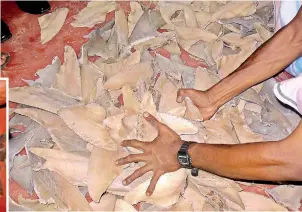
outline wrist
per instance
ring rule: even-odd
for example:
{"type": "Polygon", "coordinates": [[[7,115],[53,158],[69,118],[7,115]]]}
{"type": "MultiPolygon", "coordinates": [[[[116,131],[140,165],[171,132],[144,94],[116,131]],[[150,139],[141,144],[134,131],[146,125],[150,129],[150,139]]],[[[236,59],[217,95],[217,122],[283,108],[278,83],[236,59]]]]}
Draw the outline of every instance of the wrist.
{"type": "Polygon", "coordinates": [[[209,89],[205,91],[210,103],[215,110],[218,110],[219,107],[225,103],[220,104],[222,103],[220,102],[222,98],[219,94],[219,93],[216,92],[216,86],[214,86],[209,89]]]}
{"type": "Polygon", "coordinates": [[[196,147],[198,143],[192,143],[189,147],[188,149],[188,153],[191,158],[192,164],[193,167],[197,167],[195,153],[196,147]]]}
{"type": "Polygon", "coordinates": [[[181,141],[183,142],[178,151],[177,155],[177,159],[179,164],[181,168],[185,168],[189,169],[193,168],[192,164],[192,160],[190,155],[188,151],[189,147],[195,143],[185,141],[181,141]]]}

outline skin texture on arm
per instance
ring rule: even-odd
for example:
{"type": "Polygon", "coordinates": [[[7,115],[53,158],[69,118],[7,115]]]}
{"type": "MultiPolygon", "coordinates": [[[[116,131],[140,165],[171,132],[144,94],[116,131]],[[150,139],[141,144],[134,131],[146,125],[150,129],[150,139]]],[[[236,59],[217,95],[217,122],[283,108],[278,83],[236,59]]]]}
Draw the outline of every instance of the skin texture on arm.
{"type": "Polygon", "coordinates": [[[299,57],[302,56],[302,34],[301,30],[302,25],[302,21],[300,17],[302,12],[300,8],[299,15],[295,19],[286,26],[280,30],[270,39],[259,48],[234,72],[215,85],[209,90],[210,94],[219,107],[234,97],[251,87],[275,75],[285,68],[299,57]]]}
{"type": "Polygon", "coordinates": [[[192,89],[180,89],[178,92],[178,97],[177,101],[181,102],[185,96],[189,97],[199,109],[205,120],[209,119],[218,109],[221,106],[247,89],[277,74],[302,55],[302,33],[301,29],[302,25],[302,8],[300,8],[299,12],[293,20],[286,26],[280,30],[270,39],[254,52],[237,70],[206,91],[199,91],[192,89]]]}
{"type": "Polygon", "coordinates": [[[256,180],[279,181],[302,181],[302,158],[301,154],[302,144],[302,122],[300,121],[299,125],[292,134],[283,140],[279,141],[252,143],[244,144],[228,145],[194,144],[189,147],[189,154],[192,158],[193,166],[197,167],[215,174],[235,179],[256,180]]]}

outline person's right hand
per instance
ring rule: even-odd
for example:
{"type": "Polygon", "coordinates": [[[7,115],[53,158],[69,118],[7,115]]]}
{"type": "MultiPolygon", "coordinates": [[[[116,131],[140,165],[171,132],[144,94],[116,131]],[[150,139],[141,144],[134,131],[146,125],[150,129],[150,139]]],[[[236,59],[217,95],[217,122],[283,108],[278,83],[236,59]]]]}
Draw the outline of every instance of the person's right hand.
{"type": "Polygon", "coordinates": [[[183,101],[184,99],[184,97],[189,97],[195,105],[199,110],[203,118],[203,120],[207,120],[211,118],[215,113],[218,109],[219,107],[217,104],[210,95],[209,92],[196,90],[194,89],[179,89],[177,95],[177,100],[175,100],[179,103],[183,101]]]}

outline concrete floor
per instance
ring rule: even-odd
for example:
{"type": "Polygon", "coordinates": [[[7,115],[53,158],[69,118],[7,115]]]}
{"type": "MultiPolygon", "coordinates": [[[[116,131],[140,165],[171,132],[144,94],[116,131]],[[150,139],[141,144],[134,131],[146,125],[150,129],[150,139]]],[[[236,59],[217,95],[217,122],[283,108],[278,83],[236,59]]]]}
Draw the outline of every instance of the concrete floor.
{"type": "MultiPolygon", "coordinates": [[[[84,2],[50,1],[52,12],[57,8],[64,7],[69,7],[69,12],[65,22],[62,28],[56,36],[50,41],[43,45],[40,42],[40,29],[37,18],[41,15],[33,15],[25,13],[18,8],[15,2],[5,2],[1,1],[1,17],[8,25],[12,34],[12,38],[5,43],[1,44],[2,52],[8,52],[11,56],[11,60],[7,66],[2,71],[2,77],[9,77],[9,87],[23,86],[28,85],[21,79],[36,79],[35,75],[36,71],[50,64],[54,56],[59,56],[60,60],[63,61],[63,50],[65,45],[69,45],[73,47],[78,55],[79,54],[80,48],[88,39],[87,39],[82,36],[86,35],[95,28],[103,25],[114,17],[114,12],[107,14],[105,23],[99,24],[91,28],[75,28],[70,25],[73,19],[72,17],[88,4],[84,2]]],[[[37,197],[35,193],[30,195],[16,183],[12,179],[9,182],[9,187],[10,197],[16,201],[19,194],[26,198],[36,199],[37,197]]],[[[272,185],[252,185],[254,186],[240,185],[244,190],[268,196],[265,192],[263,188],[272,188],[272,185]]],[[[205,67],[206,65],[201,61],[197,61],[189,57],[189,56],[186,52],[182,50],[181,58],[185,64],[194,67],[201,66],[205,67]]],[[[119,2],[127,15],[130,9],[129,2],[119,2]]],[[[282,73],[278,78],[278,81],[292,77],[287,74],[282,73]]],[[[169,57],[169,53],[162,49],[155,50],[164,56],[169,57]]],[[[143,4],[153,6],[148,2],[143,2],[143,4]]]]}

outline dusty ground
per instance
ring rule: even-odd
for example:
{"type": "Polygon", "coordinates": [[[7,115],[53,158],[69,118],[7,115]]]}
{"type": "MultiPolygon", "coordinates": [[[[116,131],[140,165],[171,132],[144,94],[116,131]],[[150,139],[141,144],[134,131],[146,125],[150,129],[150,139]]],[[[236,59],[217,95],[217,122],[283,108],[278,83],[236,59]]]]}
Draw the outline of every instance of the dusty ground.
{"type": "MultiPolygon", "coordinates": [[[[1,45],[2,51],[7,52],[11,55],[11,60],[7,67],[1,71],[2,77],[8,77],[10,81],[10,87],[23,86],[27,84],[21,80],[24,79],[34,79],[36,71],[51,63],[54,56],[59,56],[60,60],[63,61],[63,50],[65,45],[69,45],[73,47],[78,54],[83,43],[87,41],[83,36],[86,35],[95,28],[104,25],[102,24],[97,25],[93,28],[73,28],[70,24],[73,19],[72,16],[77,13],[88,4],[84,2],[62,2],[50,2],[52,9],[52,11],[59,7],[69,7],[69,12],[63,27],[57,35],[50,41],[43,45],[40,42],[40,28],[38,22],[38,16],[24,13],[16,6],[15,2],[1,2],[2,17],[9,27],[13,36],[10,40],[1,45]]],[[[12,199],[16,200],[18,195],[22,194],[24,198],[37,198],[36,194],[30,195],[17,184],[11,180],[9,182],[9,191],[12,199]]],[[[267,185],[264,184],[251,186],[241,185],[244,190],[268,196],[265,192],[263,188],[271,188],[275,186],[271,185],[267,185]]],[[[195,61],[189,58],[188,54],[183,51],[181,57],[185,64],[196,67],[199,66],[206,66],[200,61],[195,61]]],[[[120,2],[126,12],[129,12],[129,3],[125,2],[120,2]]],[[[278,76],[278,80],[285,79],[291,77],[284,73],[278,76]]],[[[114,17],[114,12],[107,14],[106,23],[114,17]]],[[[169,55],[166,51],[159,49],[158,52],[163,55],[169,57],[169,55]]]]}

